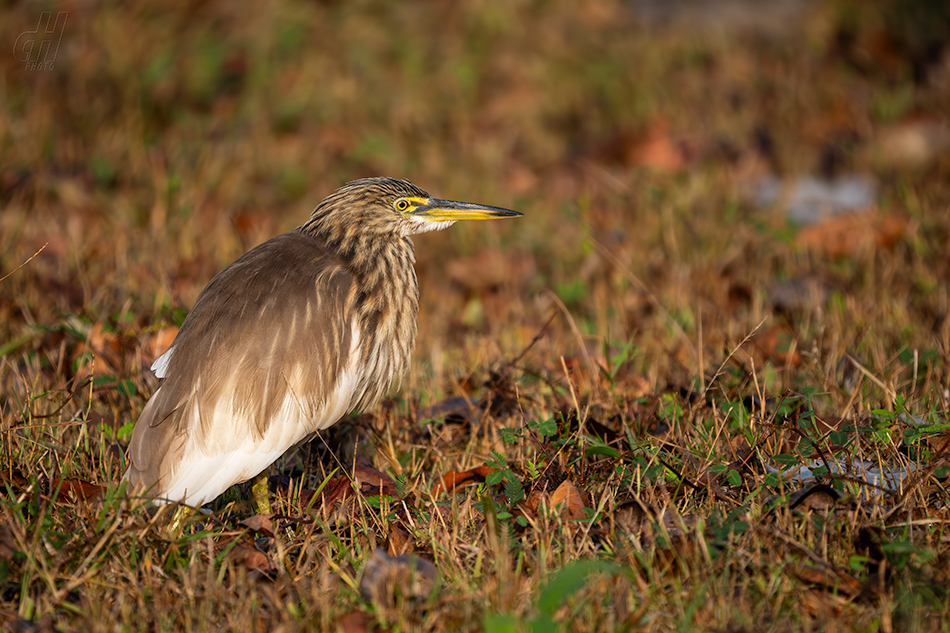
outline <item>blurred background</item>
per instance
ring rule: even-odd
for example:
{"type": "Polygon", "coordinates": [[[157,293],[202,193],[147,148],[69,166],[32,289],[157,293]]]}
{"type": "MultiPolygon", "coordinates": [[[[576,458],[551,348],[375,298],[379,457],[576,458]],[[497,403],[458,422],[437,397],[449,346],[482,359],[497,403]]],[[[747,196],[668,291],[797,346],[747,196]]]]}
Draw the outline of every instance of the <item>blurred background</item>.
{"type": "Polygon", "coordinates": [[[600,359],[633,342],[639,354],[630,369],[645,392],[708,376],[735,344],[754,331],[760,367],[775,367],[775,387],[795,386],[794,368],[805,362],[812,384],[835,379],[843,354],[854,353],[877,372],[903,371],[916,349],[915,373],[929,367],[935,384],[945,384],[948,353],[947,286],[950,264],[950,6],[942,2],[805,2],[510,1],[324,2],[77,2],[5,2],[0,11],[0,238],[3,275],[40,253],[0,284],[0,328],[6,392],[14,388],[11,368],[32,363],[53,389],[81,375],[95,353],[95,373],[134,381],[110,401],[113,415],[126,423],[145,400],[126,397],[212,276],[244,250],[302,223],[322,198],[347,180],[379,174],[407,178],[437,196],[509,207],[526,213],[519,221],[462,226],[416,238],[422,302],[419,345],[410,386],[424,380],[448,391],[471,373],[515,357],[554,313],[558,315],[526,362],[560,368],[559,357],[600,359]]]}

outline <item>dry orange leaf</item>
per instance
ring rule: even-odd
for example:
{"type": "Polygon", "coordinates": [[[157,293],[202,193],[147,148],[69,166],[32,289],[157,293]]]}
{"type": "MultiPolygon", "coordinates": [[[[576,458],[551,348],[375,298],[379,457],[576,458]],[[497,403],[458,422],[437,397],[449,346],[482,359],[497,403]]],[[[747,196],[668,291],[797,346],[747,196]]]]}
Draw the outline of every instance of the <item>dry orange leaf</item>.
{"type": "Polygon", "coordinates": [[[878,248],[890,248],[905,235],[909,222],[908,218],[896,213],[880,211],[844,214],[803,228],[798,235],[798,243],[805,248],[822,253],[833,258],[853,256],[862,252],[878,248]]]}
{"type": "Polygon", "coordinates": [[[782,365],[797,366],[801,364],[801,357],[797,349],[797,343],[792,332],[786,327],[782,325],[775,325],[754,338],[754,346],[766,359],[782,365]]]}
{"type": "MultiPolygon", "coordinates": [[[[96,498],[102,494],[102,486],[97,485],[74,478],[66,478],[62,479],[51,479],[50,486],[54,492],[58,490],[59,494],[66,494],[75,499],[88,501],[96,498]]],[[[58,501],[58,496],[53,501],[58,501]]]]}
{"type": "Polygon", "coordinates": [[[840,618],[842,613],[842,609],[847,600],[844,596],[822,591],[816,588],[812,588],[808,591],[803,592],[798,595],[798,603],[802,611],[807,613],[813,617],[830,618],[840,618]]]}
{"type": "Polygon", "coordinates": [[[484,482],[487,476],[496,471],[496,469],[488,466],[481,466],[467,471],[459,472],[453,470],[449,472],[440,479],[436,481],[433,487],[433,494],[439,495],[446,491],[453,491],[458,487],[465,485],[484,482]]]}
{"type": "Polygon", "coordinates": [[[528,494],[521,506],[522,511],[526,509],[532,513],[536,513],[538,507],[545,498],[545,492],[539,489],[533,489],[528,494]]]}
{"type": "Polygon", "coordinates": [[[661,117],[651,123],[650,130],[619,130],[586,152],[584,158],[592,162],[606,165],[637,166],[650,168],[655,170],[674,173],[680,171],[685,167],[689,153],[686,144],[670,135],[668,123],[661,117]]]}
{"type": "MultiPolygon", "coordinates": [[[[104,330],[103,323],[95,323],[90,329],[85,340],[74,347],[72,357],[74,363],[87,351],[95,354],[95,363],[91,366],[97,375],[108,374],[118,374],[120,369],[119,357],[120,345],[116,333],[104,330]]],[[[88,371],[89,365],[84,365],[83,370],[88,371]]]]}
{"type": "Polygon", "coordinates": [[[677,144],[662,129],[654,131],[633,151],[633,164],[648,167],[661,171],[672,172],[679,172],[685,167],[685,157],[682,148],[677,144]]]}
{"type": "MultiPolygon", "coordinates": [[[[380,495],[401,499],[396,484],[392,478],[378,470],[362,457],[356,457],[351,471],[343,475],[339,475],[331,479],[321,492],[321,499],[324,506],[340,502],[352,493],[352,480],[360,483],[360,493],[365,497],[380,495]]],[[[314,491],[302,490],[300,494],[301,503],[305,506],[309,505],[314,491]]]]}
{"type": "Polygon", "coordinates": [[[583,519],[586,515],[585,511],[586,505],[583,497],[579,489],[569,480],[564,480],[550,496],[550,503],[552,507],[560,507],[560,513],[563,519],[583,519]]]}
{"type": "Polygon", "coordinates": [[[365,459],[361,457],[356,457],[352,469],[349,474],[362,485],[368,485],[379,489],[378,494],[384,495],[396,498],[400,498],[395,481],[390,477],[377,469],[369,462],[365,459]]]}
{"type": "Polygon", "coordinates": [[[831,569],[826,569],[809,566],[803,567],[795,571],[795,575],[804,582],[815,585],[830,591],[836,591],[843,594],[851,596],[857,595],[861,589],[861,583],[851,575],[846,573],[831,569]]]}
{"type": "Polygon", "coordinates": [[[550,508],[557,509],[563,519],[583,519],[586,515],[585,511],[586,505],[583,494],[570,480],[564,480],[553,493],[537,489],[531,490],[519,508],[527,514],[533,514],[537,512],[538,508],[543,502],[550,508]]]}
{"type": "Polygon", "coordinates": [[[335,630],[341,633],[364,633],[368,631],[370,620],[368,615],[360,611],[352,611],[339,617],[336,621],[336,625],[335,630]]]}

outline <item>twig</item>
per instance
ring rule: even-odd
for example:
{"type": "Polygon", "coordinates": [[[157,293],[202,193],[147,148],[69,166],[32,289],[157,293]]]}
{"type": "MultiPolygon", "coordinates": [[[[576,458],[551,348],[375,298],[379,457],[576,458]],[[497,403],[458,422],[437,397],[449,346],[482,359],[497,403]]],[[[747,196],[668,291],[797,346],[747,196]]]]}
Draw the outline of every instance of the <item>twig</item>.
{"type": "Polygon", "coordinates": [[[503,379],[507,378],[513,368],[542,337],[547,329],[553,321],[557,314],[557,312],[552,311],[551,316],[534,337],[530,343],[513,359],[507,363],[501,377],[503,379]]]}
{"type": "Polygon", "coordinates": [[[0,277],[0,283],[25,266],[42,252],[48,245],[50,241],[47,241],[44,245],[39,248],[35,253],[22,263],[16,268],[2,277],[0,277]]]}
{"type": "Polygon", "coordinates": [[[713,376],[703,392],[703,397],[704,399],[708,391],[722,373],[725,366],[729,361],[745,343],[749,341],[751,338],[765,322],[769,317],[765,317],[758,325],[756,325],[730,353],[723,361],[713,376]]]}

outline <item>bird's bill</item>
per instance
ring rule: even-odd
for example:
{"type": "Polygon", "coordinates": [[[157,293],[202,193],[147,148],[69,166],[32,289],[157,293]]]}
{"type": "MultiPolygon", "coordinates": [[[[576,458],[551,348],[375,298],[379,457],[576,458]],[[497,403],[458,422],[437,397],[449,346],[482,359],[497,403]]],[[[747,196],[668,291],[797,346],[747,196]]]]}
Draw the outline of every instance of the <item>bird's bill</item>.
{"type": "Polygon", "coordinates": [[[418,200],[419,205],[411,211],[409,215],[432,222],[478,220],[484,220],[500,218],[517,217],[524,215],[519,212],[503,208],[441,199],[430,198],[418,200]]]}

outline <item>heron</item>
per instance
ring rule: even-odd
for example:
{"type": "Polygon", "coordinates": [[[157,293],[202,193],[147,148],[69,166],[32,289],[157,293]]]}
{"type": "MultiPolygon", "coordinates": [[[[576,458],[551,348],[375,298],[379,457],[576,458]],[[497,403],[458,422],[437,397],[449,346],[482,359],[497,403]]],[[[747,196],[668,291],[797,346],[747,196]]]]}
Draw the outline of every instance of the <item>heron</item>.
{"type": "Polygon", "coordinates": [[[407,180],[379,176],[349,182],[321,201],[304,224],[254,247],[218,273],[204,288],[171,345],[150,367],[160,381],[135,424],[129,448],[129,466],[123,477],[129,491],[137,491],[158,503],[180,503],[194,507],[209,503],[233,485],[255,478],[283,454],[353,412],[372,410],[408,368],[416,340],[419,294],[411,236],[448,227],[458,221],[517,217],[523,214],[503,208],[435,198],[407,180]]]}

